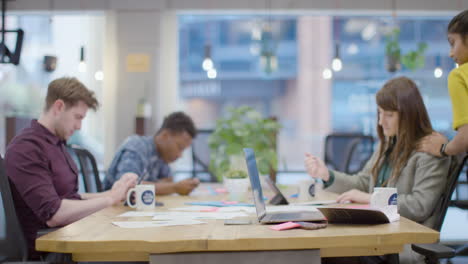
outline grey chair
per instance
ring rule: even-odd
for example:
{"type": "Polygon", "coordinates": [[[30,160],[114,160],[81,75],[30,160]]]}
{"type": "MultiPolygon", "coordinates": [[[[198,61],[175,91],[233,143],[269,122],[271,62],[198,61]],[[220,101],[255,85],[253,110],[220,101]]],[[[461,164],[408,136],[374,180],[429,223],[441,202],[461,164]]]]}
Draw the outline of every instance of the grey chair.
{"type": "MultiPolygon", "coordinates": [[[[448,175],[446,187],[435,209],[434,213],[437,214],[437,219],[433,228],[438,231],[441,230],[448,208],[451,203],[451,199],[458,182],[460,176],[467,160],[468,156],[466,153],[461,155],[452,157],[452,161],[448,175]]],[[[413,244],[412,249],[416,252],[424,256],[427,264],[438,264],[440,259],[452,258],[457,255],[456,250],[439,243],[433,244],[413,244]]]]}
{"type": "Polygon", "coordinates": [[[332,169],[350,174],[353,174],[359,172],[372,155],[374,146],[374,138],[371,136],[358,133],[332,133],[325,138],[325,148],[324,161],[327,166],[332,169]]]}
{"type": "MultiPolygon", "coordinates": [[[[0,191],[3,204],[2,211],[4,215],[5,223],[4,227],[6,231],[5,238],[0,240],[0,263],[14,262],[31,263],[48,263],[46,262],[33,262],[29,261],[27,242],[17,216],[9,181],[5,171],[4,162],[0,155],[0,191]]],[[[53,228],[39,231],[38,236],[45,234],[54,230],[53,228]]]]}
{"type": "Polygon", "coordinates": [[[92,153],[85,149],[75,145],[71,145],[73,146],[69,146],[76,158],[78,162],[79,171],[82,177],[84,185],[85,192],[90,193],[95,193],[103,191],[101,181],[99,176],[99,172],[96,161],[92,153]]]}

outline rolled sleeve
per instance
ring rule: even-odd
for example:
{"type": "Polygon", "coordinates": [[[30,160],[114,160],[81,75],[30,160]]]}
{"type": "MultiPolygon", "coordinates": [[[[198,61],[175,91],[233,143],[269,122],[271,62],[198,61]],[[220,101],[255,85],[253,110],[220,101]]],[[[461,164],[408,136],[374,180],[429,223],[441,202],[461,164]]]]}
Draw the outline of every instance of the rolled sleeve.
{"type": "Polygon", "coordinates": [[[47,222],[58,210],[61,204],[61,200],[54,187],[53,178],[48,167],[48,161],[43,158],[41,151],[33,146],[32,151],[28,152],[19,152],[11,151],[8,156],[8,161],[6,158],[6,168],[7,174],[15,189],[20,195],[26,204],[38,218],[41,222],[47,222]],[[9,162],[9,160],[13,160],[16,162],[9,162]]]}
{"type": "Polygon", "coordinates": [[[374,152],[372,156],[361,171],[356,174],[352,175],[341,172],[330,170],[330,176],[333,175],[333,181],[329,180],[326,189],[329,191],[337,193],[342,193],[348,191],[352,189],[356,189],[365,192],[370,192],[370,187],[373,181],[372,178],[372,168],[376,161],[378,153],[374,152]]]}

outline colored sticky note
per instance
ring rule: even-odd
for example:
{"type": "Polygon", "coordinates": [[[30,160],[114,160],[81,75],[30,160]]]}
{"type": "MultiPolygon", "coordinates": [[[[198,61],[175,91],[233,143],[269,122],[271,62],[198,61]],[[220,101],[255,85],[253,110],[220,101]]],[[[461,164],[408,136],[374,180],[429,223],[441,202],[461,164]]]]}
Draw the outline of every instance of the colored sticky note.
{"type": "Polygon", "coordinates": [[[227,189],[225,188],[216,188],[215,191],[217,193],[227,193],[227,189]]]}
{"type": "Polygon", "coordinates": [[[278,231],[286,230],[296,228],[301,226],[300,224],[293,222],[286,222],[284,223],[272,226],[269,228],[278,231]]]}
{"type": "Polygon", "coordinates": [[[208,208],[200,210],[200,212],[215,212],[219,210],[219,207],[210,207],[212,208],[208,208]]]}
{"type": "Polygon", "coordinates": [[[230,205],[238,204],[238,202],[236,201],[222,201],[223,204],[230,205]]]}

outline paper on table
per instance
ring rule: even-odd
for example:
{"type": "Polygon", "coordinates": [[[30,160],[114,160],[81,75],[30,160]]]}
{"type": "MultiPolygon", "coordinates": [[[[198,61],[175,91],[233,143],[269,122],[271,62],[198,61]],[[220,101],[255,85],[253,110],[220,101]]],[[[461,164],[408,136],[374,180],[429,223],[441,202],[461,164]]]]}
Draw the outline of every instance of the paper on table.
{"type": "Polygon", "coordinates": [[[111,223],[115,225],[122,228],[141,228],[156,227],[173,226],[188,225],[205,224],[206,222],[199,221],[191,219],[178,219],[180,220],[160,221],[142,221],[120,222],[113,222],[111,223]]]}
{"type": "Polygon", "coordinates": [[[231,219],[237,217],[247,217],[248,215],[242,212],[158,212],[153,216],[153,220],[166,220],[189,219],[221,219],[219,220],[231,219]]]}
{"type": "Polygon", "coordinates": [[[283,212],[296,212],[300,211],[309,212],[315,212],[319,210],[315,207],[313,206],[309,206],[289,205],[278,205],[276,206],[268,206],[266,207],[266,211],[270,213],[283,212]]]}
{"type": "Polygon", "coordinates": [[[313,201],[300,202],[294,203],[289,204],[291,205],[322,205],[337,204],[337,201],[335,200],[315,200],[313,201]]]}
{"type": "Polygon", "coordinates": [[[118,217],[144,217],[151,216],[151,217],[155,215],[156,213],[157,212],[149,211],[145,211],[147,212],[141,211],[129,211],[127,212],[117,216],[118,217]]]}
{"type": "Polygon", "coordinates": [[[170,208],[169,210],[173,211],[177,211],[198,212],[208,212],[212,210],[212,208],[217,208],[216,212],[239,212],[254,213],[256,208],[252,207],[237,206],[235,207],[222,207],[202,206],[198,206],[194,205],[196,206],[179,207],[175,208],[170,208]]]}
{"type": "MultiPolygon", "coordinates": [[[[169,208],[170,211],[182,211],[195,212],[199,212],[208,209],[213,208],[213,206],[203,206],[193,205],[195,206],[179,207],[173,208],[169,208]]],[[[218,208],[217,206],[216,208],[218,208]]]]}

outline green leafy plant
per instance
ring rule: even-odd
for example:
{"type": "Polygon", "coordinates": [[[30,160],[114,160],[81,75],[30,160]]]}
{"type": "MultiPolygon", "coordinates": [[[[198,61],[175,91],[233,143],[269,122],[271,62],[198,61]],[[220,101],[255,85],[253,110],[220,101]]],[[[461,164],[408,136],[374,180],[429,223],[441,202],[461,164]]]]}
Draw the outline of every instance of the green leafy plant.
{"type": "Polygon", "coordinates": [[[245,161],[243,158],[243,148],[253,148],[256,155],[258,167],[261,174],[268,174],[271,169],[277,170],[276,136],[281,126],[276,120],[265,118],[258,112],[250,107],[246,106],[228,109],[228,115],[224,118],[217,120],[215,130],[209,139],[210,155],[210,169],[220,181],[223,176],[233,178],[240,178],[247,177],[245,170],[239,169],[239,163],[243,162],[245,168],[245,161]]]}
{"type": "Polygon", "coordinates": [[[419,43],[417,49],[409,52],[403,55],[401,51],[399,40],[400,32],[400,28],[395,28],[387,35],[386,40],[385,51],[387,58],[387,70],[390,72],[394,72],[400,69],[400,62],[408,69],[412,71],[423,67],[425,63],[425,59],[424,54],[427,48],[427,43],[419,43]]]}
{"type": "Polygon", "coordinates": [[[411,51],[404,55],[401,59],[403,65],[412,71],[423,67],[425,63],[425,60],[424,53],[427,48],[427,44],[425,43],[419,43],[418,45],[418,49],[415,51],[411,51]]]}
{"type": "Polygon", "coordinates": [[[400,31],[397,27],[391,31],[391,33],[386,36],[386,45],[385,47],[386,55],[391,57],[400,58],[401,54],[401,48],[400,50],[399,39],[400,31]]]}

